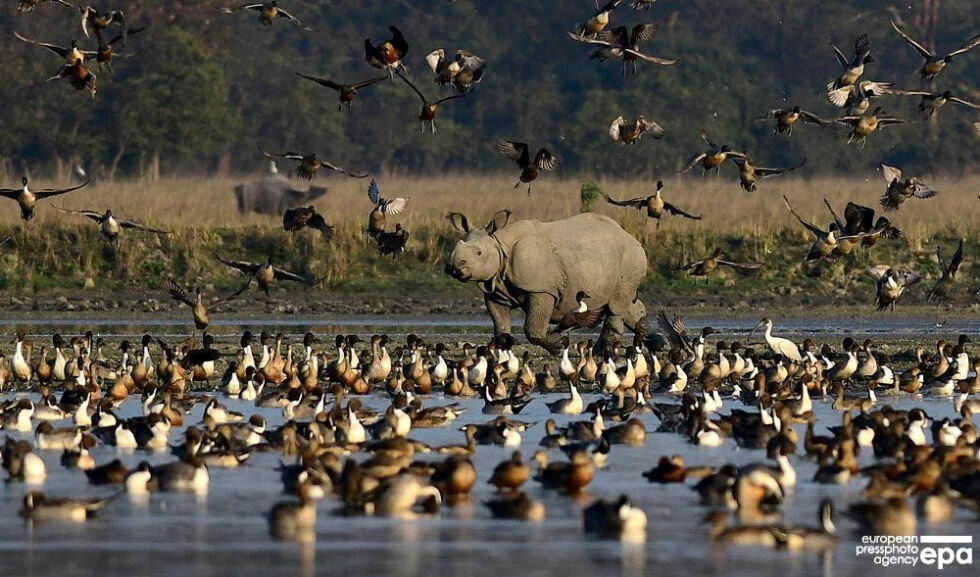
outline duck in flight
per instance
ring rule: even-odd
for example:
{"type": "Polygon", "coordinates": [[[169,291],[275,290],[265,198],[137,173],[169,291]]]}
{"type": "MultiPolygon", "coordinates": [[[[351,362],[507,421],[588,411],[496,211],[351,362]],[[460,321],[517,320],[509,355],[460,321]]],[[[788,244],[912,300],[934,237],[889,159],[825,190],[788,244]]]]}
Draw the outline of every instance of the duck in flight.
{"type": "Polygon", "coordinates": [[[656,190],[654,194],[646,197],[640,197],[622,201],[613,199],[604,192],[601,193],[608,203],[618,206],[633,208],[640,210],[646,210],[647,216],[657,221],[656,227],[659,228],[662,218],[665,213],[690,219],[699,220],[703,217],[685,211],[666,201],[662,197],[662,191],[664,187],[664,183],[661,179],[657,184],[656,190]]]}
{"type": "Polygon", "coordinates": [[[500,140],[497,145],[498,151],[508,158],[516,162],[522,171],[514,188],[518,187],[522,183],[528,183],[528,194],[531,194],[531,184],[538,176],[541,170],[552,171],[560,165],[560,157],[545,148],[540,148],[532,160],[528,144],[521,142],[506,140],[500,140]]]}
{"type": "Polygon", "coordinates": [[[260,152],[265,156],[272,159],[283,159],[294,160],[299,162],[295,170],[295,176],[309,180],[313,178],[319,169],[324,168],[346,175],[353,178],[365,178],[370,176],[370,174],[360,174],[351,172],[345,169],[326,161],[320,160],[316,153],[305,154],[293,152],[277,153],[271,153],[259,148],[260,152]]]}
{"type": "Polygon", "coordinates": [[[52,189],[30,190],[27,176],[22,176],[22,187],[18,189],[0,189],[0,197],[16,200],[21,210],[21,216],[24,221],[30,221],[34,216],[37,201],[56,196],[77,190],[87,185],[88,180],[77,186],[60,189],[52,189]]]}
{"type": "Polygon", "coordinates": [[[68,210],[55,206],[54,208],[62,213],[75,215],[84,216],[93,220],[98,224],[101,236],[111,244],[118,245],[120,235],[123,230],[139,230],[156,234],[165,235],[170,234],[170,231],[152,228],[135,222],[118,218],[108,209],[102,213],[90,210],[68,210]]]}

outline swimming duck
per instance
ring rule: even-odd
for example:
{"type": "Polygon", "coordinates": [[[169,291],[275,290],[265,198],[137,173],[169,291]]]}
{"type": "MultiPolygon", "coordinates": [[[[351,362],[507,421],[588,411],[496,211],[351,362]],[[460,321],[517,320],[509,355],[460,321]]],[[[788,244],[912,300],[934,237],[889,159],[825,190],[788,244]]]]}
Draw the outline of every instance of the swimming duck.
{"type": "Polygon", "coordinates": [[[543,451],[537,451],[534,456],[539,466],[538,470],[534,477],[545,489],[561,489],[572,495],[576,495],[586,487],[592,480],[595,468],[586,451],[579,449],[573,455],[569,462],[548,462],[547,454],[543,451]]]}
{"type": "Polygon", "coordinates": [[[641,509],[633,505],[628,496],[622,495],[614,502],[607,502],[602,499],[596,500],[583,511],[584,526],[586,534],[593,534],[601,537],[622,538],[628,540],[642,540],[645,535],[647,523],[647,517],[641,509]]]}
{"type": "Polygon", "coordinates": [[[82,499],[50,497],[39,491],[32,491],[25,494],[22,507],[18,515],[29,521],[65,521],[82,522],[107,505],[111,498],[97,499],[82,499]]]}
{"type": "Polygon", "coordinates": [[[100,235],[111,244],[118,245],[119,237],[122,230],[140,230],[156,234],[166,235],[170,234],[170,231],[152,228],[133,221],[120,219],[114,216],[111,210],[107,209],[104,213],[88,210],[68,210],[58,207],[52,207],[63,213],[84,216],[93,220],[99,225],[100,235]]]}
{"type": "Polygon", "coordinates": [[[882,311],[886,309],[894,310],[895,303],[907,287],[915,285],[923,278],[919,275],[904,269],[894,269],[887,265],[880,264],[866,269],[866,273],[876,282],[876,291],[875,306],[878,311],[882,311]]]}
{"type": "Polygon", "coordinates": [[[76,186],[60,189],[53,189],[31,190],[28,183],[28,179],[25,175],[22,179],[22,187],[18,189],[0,189],[0,197],[8,198],[17,201],[21,211],[21,216],[24,221],[29,221],[34,217],[36,204],[39,200],[67,193],[81,188],[87,185],[88,181],[76,186]]]}
{"type": "Polygon", "coordinates": [[[325,240],[329,240],[334,234],[334,226],[328,225],[322,215],[320,215],[312,205],[308,207],[299,207],[286,210],[283,216],[283,227],[286,232],[295,232],[307,227],[314,229],[319,230],[325,240]]]}
{"type": "Polygon", "coordinates": [[[426,57],[426,61],[435,76],[435,83],[439,85],[450,84],[454,90],[460,93],[467,93],[473,90],[477,84],[481,81],[486,69],[486,62],[478,56],[465,50],[457,50],[455,57],[451,60],[446,59],[444,49],[440,48],[429,53],[426,57]]]}
{"type": "Polygon", "coordinates": [[[965,53],[980,44],[980,34],[973,37],[968,40],[961,46],[953,51],[941,56],[931,51],[918,42],[914,40],[900,28],[894,20],[891,20],[891,25],[900,36],[922,57],[924,61],[919,71],[920,76],[925,80],[932,80],[945,69],[946,65],[950,63],[955,55],[965,53]]]}
{"type": "Polygon", "coordinates": [[[300,482],[295,488],[300,501],[281,501],[275,504],[269,512],[268,517],[271,535],[278,540],[297,541],[311,541],[315,539],[314,529],[316,520],[316,505],[312,495],[312,481],[300,482]]]}
{"type": "Polygon", "coordinates": [[[776,123],[773,130],[773,134],[785,134],[790,137],[793,130],[793,126],[799,121],[806,123],[822,126],[828,125],[830,122],[821,118],[814,114],[802,109],[798,105],[791,108],[779,108],[771,109],[763,116],[757,120],[764,121],[770,119],[775,119],[776,123]]]}
{"type": "Polygon", "coordinates": [[[560,165],[560,157],[545,148],[540,148],[532,160],[526,143],[507,140],[500,140],[497,145],[498,152],[516,162],[522,171],[518,181],[513,188],[517,188],[522,183],[528,183],[528,195],[531,191],[531,184],[538,176],[540,170],[552,171],[560,165]]]}
{"type": "Polygon", "coordinates": [[[880,202],[886,211],[899,209],[906,200],[912,197],[924,199],[933,197],[939,193],[914,176],[902,181],[902,172],[899,168],[881,164],[882,175],[889,184],[880,202]]]}
{"type": "Polygon", "coordinates": [[[468,501],[470,492],[477,481],[477,472],[469,457],[456,455],[450,455],[432,471],[430,481],[442,494],[443,501],[447,501],[451,504],[459,504],[468,501]]]}
{"type": "Polygon", "coordinates": [[[963,239],[960,239],[957,248],[948,264],[943,257],[941,247],[937,245],[936,252],[939,265],[942,272],[941,276],[930,290],[928,294],[928,300],[937,300],[941,306],[945,301],[963,259],[963,239]]]}
{"type": "Polygon", "coordinates": [[[671,203],[664,201],[661,195],[664,184],[662,180],[658,180],[655,193],[646,197],[640,197],[622,201],[613,199],[604,192],[600,191],[608,203],[618,206],[634,208],[638,210],[646,210],[647,216],[656,220],[656,227],[659,229],[662,217],[665,213],[699,221],[703,217],[682,210],[671,203]]]}
{"type": "Polygon", "coordinates": [[[710,524],[708,540],[713,542],[732,543],[742,545],[769,546],[774,547],[779,543],[778,538],[779,534],[774,525],[750,524],[727,527],[727,513],[720,511],[714,511],[705,516],[704,522],[710,524]]]}
{"type": "Polygon", "coordinates": [[[232,13],[238,10],[249,10],[257,12],[259,22],[264,26],[271,26],[273,22],[276,18],[283,18],[292,22],[308,32],[314,30],[306,25],[279,6],[277,0],[273,0],[269,2],[249,3],[243,4],[234,8],[225,8],[221,10],[225,13],[232,13]]]}
{"type": "Polygon", "coordinates": [[[868,501],[853,503],[849,506],[846,514],[860,525],[863,530],[876,535],[916,535],[916,518],[906,499],[901,497],[892,497],[882,501],[868,501]]]}
{"type": "MultiPolygon", "coordinates": [[[[204,462],[193,455],[189,455],[187,459],[164,464],[152,467],[152,478],[148,483],[155,482],[160,491],[171,492],[191,492],[202,494],[207,492],[209,483],[209,476],[208,469],[204,462]]],[[[129,485],[127,481],[127,490],[129,485]]]]}
{"type": "Polygon", "coordinates": [[[700,135],[703,141],[709,146],[709,150],[698,154],[692,157],[688,162],[679,172],[685,173],[693,169],[696,165],[700,164],[702,169],[702,174],[706,174],[710,169],[715,169],[717,173],[726,159],[738,157],[745,157],[744,153],[740,153],[732,150],[730,146],[726,144],[719,146],[713,143],[705,130],[701,128],[700,135]]]}
{"type": "Polygon", "coordinates": [[[703,276],[707,280],[707,275],[719,266],[727,266],[733,268],[747,270],[756,270],[762,267],[762,263],[740,263],[724,260],[721,257],[725,256],[725,252],[720,248],[715,248],[711,255],[704,259],[687,263],[677,268],[678,271],[690,271],[691,276],[703,276]]]}
{"type": "Polygon", "coordinates": [[[259,150],[264,156],[274,159],[285,159],[299,161],[294,171],[297,177],[311,180],[322,167],[345,175],[352,178],[367,178],[371,174],[362,174],[354,173],[332,163],[319,159],[316,153],[312,153],[306,154],[294,152],[274,153],[267,152],[260,147],[259,150]]]}
{"type": "Polygon", "coordinates": [[[527,521],[542,521],[545,517],[546,509],[542,502],[535,500],[524,492],[517,491],[513,493],[503,493],[483,503],[490,509],[492,517],[502,519],[513,519],[527,521]]]}
{"type": "Polygon", "coordinates": [[[675,455],[671,457],[661,456],[656,467],[647,471],[643,472],[643,476],[648,479],[651,483],[659,483],[663,484],[674,483],[683,483],[685,479],[686,475],[683,458],[681,455],[675,455]]]}
{"type": "Polygon", "coordinates": [[[391,39],[378,45],[373,45],[369,39],[365,39],[364,43],[366,60],[371,67],[389,71],[389,77],[395,72],[405,67],[402,61],[409,50],[409,46],[404,36],[396,26],[387,26],[392,35],[391,39]]]}
{"type": "Polygon", "coordinates": [[[581,414],[584,408],[584,402],[575,385],[574,383],[570,387],[570,397],[557,400],[546,404],[550,412],[560,414],[570,414],[574,415],[581,414]]]}
{"type": "Polygon", "coordinates": [[[761,178],[765,178],[785,173],[801,167],[807,162],[805,156],[799,164],[791,166],[776,168],[770,168],[755,166],[751,164],[750,159],[746,156],[733,156],[731,159],[739,169],[740,185],[742,189],[748,192],[756,192],[756,181],[761,178]]]}
{"type": "Polygon", "coordinates": [[[676,64],[678,60],[661,58],[645,54],[640,51],[639,44],[651,38],[658,27],[653,23],[636,24],[631,30],[624,26],[602,31],[594,39],[572,33],[567,34],[575,41],[601,46],[590,55],[590,59],[597,59],[602,62],[609,58],[621,58],[623,62],[622,69],[622,74],[625,78],[627,65],[632,65],[632,75],[636,75],[636,63],[638,59],[665,66],[676,64]]]}
{"type": "Polygon", "coordinates": [[[530,477],[530,470],[527,464],[523,461],[520,451],[515,451],[510,459],[503,461],[496,466],[488,483],[497,487],[498,492],[508,490],[515,493],[530,477]]]}
{"type": "Polygon", "coordinates": [[[645,133],[649,132],[654,139],[661,140],[665,135],[665,131],[659,124],[641,115],[633,122],[627,122],[621,114],[611,123],[608,133],[610,138],[615,142],[621,142],[625,145],[635,144],[645,133]]]}
{"type": "Polygon", "coordinates": [[[416,475],[409,473],[404,473],[386,480],[379,485],[365,497],[366,501],[364,508],[365,514],[410,519],[418,516],[412,509],[419,500],[423,498],[432,501],[437,508],[442,502],[441,494],[437,487],[422,482],[416,475]]]}
{"type": "Polygon", "coordinates": [[[83,432],[82,428],[74,427],[55,428],[50,421],[42,421],[37,427],[35,431],[36,449],[41,450],[75,450],[80,446],[83,436],[83,432]]]}
{"type": "Polygon", "coordinates": [[[900,118],[884,116],[885,112],[881,105],[874,109],[870,115],[854,115],[841,117],[834,119],[835,122],[852,127],[847,143],[860,143],[862,149],[866,143],[866,138],[877,130],[891,125],[907,123],[908,121],[900,118]]]}

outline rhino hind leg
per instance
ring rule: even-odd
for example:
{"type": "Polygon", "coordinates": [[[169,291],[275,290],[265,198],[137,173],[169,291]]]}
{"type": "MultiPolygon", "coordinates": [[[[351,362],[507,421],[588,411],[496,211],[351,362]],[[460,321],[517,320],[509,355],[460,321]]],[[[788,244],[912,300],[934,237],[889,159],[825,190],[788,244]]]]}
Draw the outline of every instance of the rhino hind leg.
{"type": "Polygon", "coordinates": [[[524,329],[526,338],[533,344],[543,348],[553,355],[558,355],[561,351],[560,336],[549,332],[549,324],[556,302],[553,296],[541,293],[528,295],[526,308],[524,329]]]}
{"type": "Polygon", "coordinates": [[[595,347],[595,354],[604,355],[608,351],[614,351],[621,343],[622,336],[627,328],[635,333],[645,335],[649,333],[649,323],[645,307],[642,302],[638,300],[633,301],[622,315],[611,315],[606,318],[595,347]]]}

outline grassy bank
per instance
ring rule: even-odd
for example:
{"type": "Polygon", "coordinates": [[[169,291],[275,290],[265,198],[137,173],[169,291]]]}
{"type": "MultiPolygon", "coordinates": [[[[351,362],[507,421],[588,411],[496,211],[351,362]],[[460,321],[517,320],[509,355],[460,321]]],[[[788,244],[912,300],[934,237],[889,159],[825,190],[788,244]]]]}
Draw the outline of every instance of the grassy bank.
{"type": "MultiPolygon", "coordinates": [[[[407,252],[394,259],[380,257],[364,229],[370,208],[365,181],[332,178],[324,182],[331,190],[315,205],[337,229],[334,239],[325,243],[317,233],[286,234],[279,219],[257,215],[239,216],[231,190],[237,180],[168,180],[154,184],[126,183],[96,185],[40,204],[36,218],[24,227],[9,200],[0,216],[0,238],[13,234],[13,242],[0,248],[0,290],[43,294],[88,286],[93,294],[158,291],[166,277],[224,292],[242,283],[236,272],[215,261],[214,254],[258,262],[271,254],[282,267],[322,281],[317,287],[283,286],[280,291],[372,293],[450,291],[457,285],[441,271],[445,258],[457,238],[444,217],[447,211],[465,212],[475,222],[485,222],[496,209],[509,208],[517,218],[555,219],[580,212],[580,182],[543,178],[529,197],[523,188],[511,189],[511,174],[492,177],[379,178],[383,196],[411,196],[410,208],[390,222],[401,221],[411,234],[407,252]],[[101,241],[93,221],[52,211],[50,203],[74,209],[113,210],[116,215],[173,231],[167,237],[127,230],[117,248],[101,241]]],[[[959,306],[978,305],[978,285],[971,267],[972,255],[980,254],[975,224],[980,221],[977,180],[930,181],[942,193],[932,200],[912,200],[888,217],[903,231],[903,239],[880,242],[869,256],[863,249],[841,262],[809,268],[801,260],[813,238],[787,212],[780,195],[787,194],[800,214],[822,227],[831,220],[822,200],[826,197],[840,214],[848,200],[875,207],[885,181],[805,180],[769,180],[754,194],[743,193],[727,171],[720,177],[690,177],[666,181],[665,198],[688,211],[703,215],[701,222],[666,216],[659,230],[639,212],[596,202],[593,209],[612,216],[646,245],[650,266],[643,292],[659,299],[719,303],[767,298],[805,305],[809,299],[855,304],[870,302],[873,285],[861,271],[870,264],[885,263],[914,270],[928,278],[908,293],[909,304],[920,302],[939,271],[934,249],[939,243],[949,259],[959,238],[967,239],[966,260],[953,296],[959,306]],[[675,270],[678,265],[707,256],[716,245],[726,250],[730,260],[764,262],[757,272],[722,271],[699,283],[675,270]]],[[[652,193],[652,182],[599,181],[598,185],[613,197],[626,198],[652,193]]]]}

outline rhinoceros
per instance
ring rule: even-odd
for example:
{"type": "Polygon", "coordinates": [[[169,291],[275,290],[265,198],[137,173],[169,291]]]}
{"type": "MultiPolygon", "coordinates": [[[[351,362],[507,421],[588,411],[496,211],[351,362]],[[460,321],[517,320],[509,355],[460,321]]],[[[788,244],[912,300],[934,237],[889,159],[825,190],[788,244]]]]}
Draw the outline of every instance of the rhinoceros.
{"type": "Polygon", "coordinates": [[[449,218],[453,225],[464,237],[455,245],[444,271],[463,282],[477,282],[485,294],[485,305],[494,325],[495,335],[511,332],[511,309],[520,308],[525,312],[524,332],[529,341],[554,354],[560,352],[560,335],[549,331],[549,324],[557,322],[578,306],[576,295],[581,290],[589,295],[588,306],[593,309],[608,307],[599,344],[600,348],[614,345],[626,328],[645,335],[648,330],[646,311],[636,292],[647,270],[647,257],[642,245],[610,218],[592,212],[557,221],[520,220],[510,224],[510,211],[504,210],[497,213],[485,228],[472,228],[463,214],[451,213],[449,218]]]}
{"type": "Polygon", "coordinates": [[[287,209],[308,204],[313,200],[325,194],[327,189],[323,187],[310,186],[307,190],[295,189],[288,178],[280,174],[275,162],[270,162],[268,172],[263,178],[238,185],[234,190],[239,210],[243,214],[252,211],[262,214],[276,215],[281,216],[287,209]]]}

